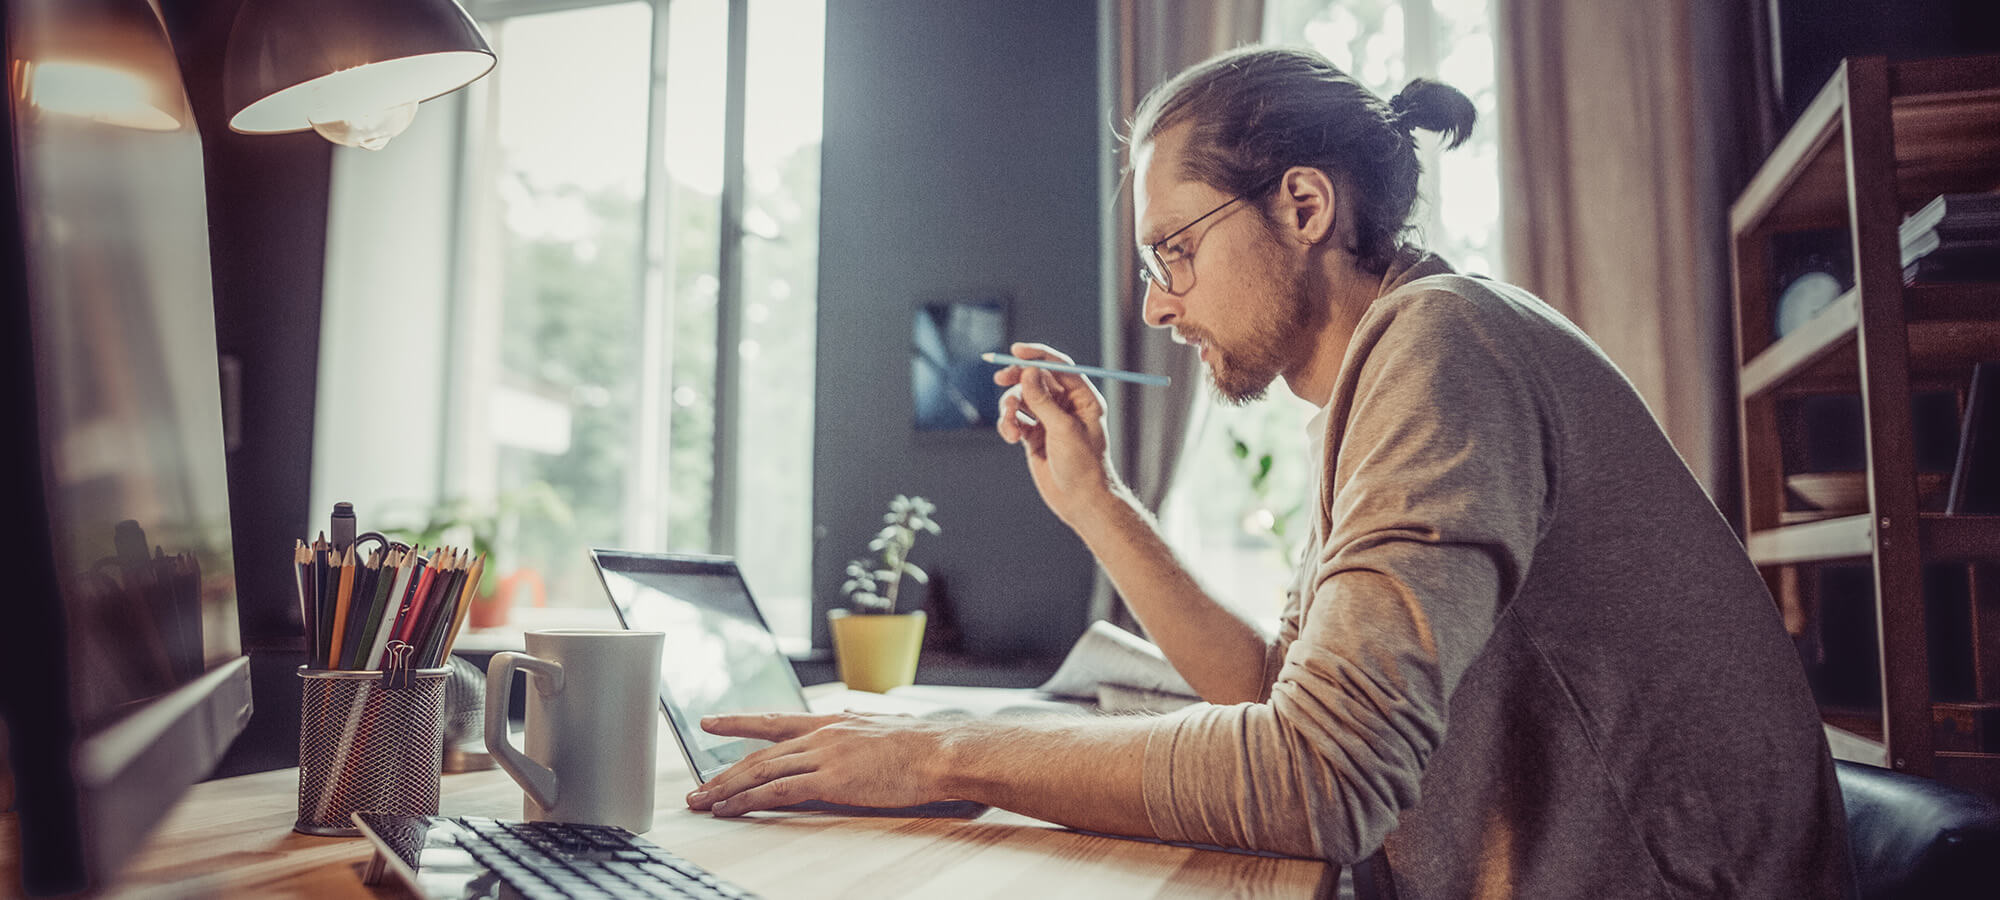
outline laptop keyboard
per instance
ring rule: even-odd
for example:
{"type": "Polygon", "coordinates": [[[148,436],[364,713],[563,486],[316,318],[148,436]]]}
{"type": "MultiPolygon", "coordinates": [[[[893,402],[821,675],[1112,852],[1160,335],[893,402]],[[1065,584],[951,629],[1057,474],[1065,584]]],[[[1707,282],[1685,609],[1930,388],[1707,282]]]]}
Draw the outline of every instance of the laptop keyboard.
{"type": "Polygon", "coordinates": [[[696,898],[700,900],[733,900],[754,896],[689,862],[618,827],[552,822],[505,822],[476,816],[452,819],[465,830],[459,837],[459,846],[528,900],[551,898],[696,898]]]}

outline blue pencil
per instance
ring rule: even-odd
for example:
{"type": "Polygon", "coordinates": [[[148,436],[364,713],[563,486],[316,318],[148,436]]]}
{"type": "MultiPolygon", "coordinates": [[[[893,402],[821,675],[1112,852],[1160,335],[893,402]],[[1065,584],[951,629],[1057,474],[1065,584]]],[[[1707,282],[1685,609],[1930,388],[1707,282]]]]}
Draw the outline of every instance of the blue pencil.
{"type": "Polygon", "coordinates": [[[1005,354],[989,352],[981,355],[982,360],[991,364],[1031,367],[1122,380],[1151,385],[1167,385],[1172,382],[1169,376],[1112,369],[1093,366],[1064,363],[1050,360],[1024,359],[1005,354]]]}

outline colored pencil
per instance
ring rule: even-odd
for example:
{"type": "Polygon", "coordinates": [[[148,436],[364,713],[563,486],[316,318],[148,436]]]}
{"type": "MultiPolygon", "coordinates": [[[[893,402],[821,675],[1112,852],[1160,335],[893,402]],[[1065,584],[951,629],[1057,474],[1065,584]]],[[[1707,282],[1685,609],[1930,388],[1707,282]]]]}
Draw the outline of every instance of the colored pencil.
{"type": "Polygon", "coordinates": [[[325,640],[331,630],[327,617],[329,593],[326,586],[329,572],[327,546],[322,532],[319,540],[314,541],[311,551],[313,555],[312,603],[313,623],[309,629],[310,651],[309,665],[315,668],[326,669],[327,663],[325,640]]]}
{"type": "Polygon", "coordinates": [[[375,644],[388,594],[395,580],[395,561],[398,554],[393,548],[377,551],[377,564],[373,589],[367,595],[366,611],[363,617],[353,653],[349,661],[350,667],[357,670],[365,669],[375,644]]]}
{"type": "Polygon", "coordinates": [[[307,589],[310,569],[310,552],[302,539],[295,542],[293,566],[301,616],[301,623],[310,649],[312,642],[314,618],[311,613],[311,596],[307,589]]]}
{"type": "Polygon", "coordinates": [[[424,629],[425,639],[420,659],[425,667],[435,667],[443,663],[443,653],[447,634],[458,613],[458,608],[469,571],[467,560],[461,556],[456,559],[451,577],[435,603],[436,611],[430,615],[424,629]]]}
{"type": "Polygon", "coordinates": [[[382,601],[381,619],[377,625],[375,639],[363,668],[370,670],[379,670],[388,644],[392,639],[401,601],[414,571],[417,554],[414,547],[396,551],[396,572],[392,585],[382,601]]]}
{"type": "Polygon", "coordinates": [[[443,650],[440,661],[451,653],[458,635],[467,620],[472,603],[477,600],[479,583],[483,575],[486,556],[482,553],[475,561],[468,575],[466,584],[443,650]]]}
{"type": "Polygon", "coordinates": [[[435,566],[440,551],[434,549],[429,557],[418,556],[417,569],[412,573],[411,583],[400,604],[393,639],[407,643],[424,595],[435,575],[435,566]]]}
{"type": "Polygon", "coordinates": [[[1151,385],[1166,385],[1172,383],[1169,376],[1120,370],[1041,359],[1025,359],[995,352],[989,352],[981,354],[981,359],[990,364],[1005,366],[1016,366],[1047,369],[1054,371],[1090,375],[1151,385]]]}
{"type": "Polygon", "coordinates": [[[339,580],[334,599],[332,630],[328,646],[328,668],[337,668],[354,582],[356,565],[353,549],[351,545],[341,552],[339,580]]]}
{"type": "Polygon", "coordinates": [[[448,549],[443,552],[443,559],[433,566],[434,575],[419,602],[406,640],[416,649],[416,665],[423,667],[431,635],[446,603],[445,598],[448,594],[451,584],[458,574],[458,558],[455,550],[448,549]]]}
{"type": "Polygon", "coordinates": [[[349,603],[341,650],[336,667],[344,669],[359,668],[355,660],[365,640],[364,630],[381,572],[382,550],[378,548],[368,554],[367,560],[357,565],[354,588],[349,603]]]}

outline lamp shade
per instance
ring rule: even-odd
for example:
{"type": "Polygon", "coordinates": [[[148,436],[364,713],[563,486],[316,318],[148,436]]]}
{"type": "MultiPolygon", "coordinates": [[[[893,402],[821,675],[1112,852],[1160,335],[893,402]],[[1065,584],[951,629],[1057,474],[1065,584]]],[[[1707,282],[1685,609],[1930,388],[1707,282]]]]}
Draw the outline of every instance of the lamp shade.
{"type": "Polygon", "coordinates": [[[244,0],[232,29],[225,62],[225,102],[231,130],[246,133],[282,133],[317,128],[326,133],[328,123],[367,120],[451,92],[485,75],[496,63],[495,55],[470,17],[454,0],[244,0]]]}
{"type": "Polygon", "coordinates": [[[146,0],[43,0],[8,4],[8,43],[16,61],[14,92],[41,113],[66,116],[147,131],[175,131],[192,122],[178,66],[158,11],[146,0]]]}

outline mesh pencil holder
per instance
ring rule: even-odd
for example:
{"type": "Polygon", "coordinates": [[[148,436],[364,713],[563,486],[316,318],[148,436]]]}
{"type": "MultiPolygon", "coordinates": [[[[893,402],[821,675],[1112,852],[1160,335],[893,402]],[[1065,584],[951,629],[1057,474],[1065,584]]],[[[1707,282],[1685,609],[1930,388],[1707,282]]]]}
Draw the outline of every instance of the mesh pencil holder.
{"type": "Polygon", "coordinates": [[[443,709],[448,667],[406,670],[408,679],[384,680],[382,672],[300,669],[302,692],[298,810],[295,831],[313,835],[358,836],[350,817],[352,812],[366,811],[405,815],[434,815],[438,810],[444,724],[443,709]]]}

